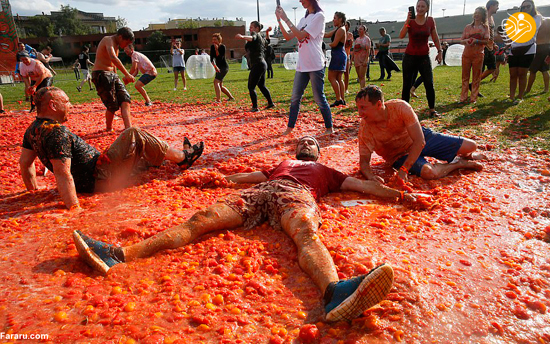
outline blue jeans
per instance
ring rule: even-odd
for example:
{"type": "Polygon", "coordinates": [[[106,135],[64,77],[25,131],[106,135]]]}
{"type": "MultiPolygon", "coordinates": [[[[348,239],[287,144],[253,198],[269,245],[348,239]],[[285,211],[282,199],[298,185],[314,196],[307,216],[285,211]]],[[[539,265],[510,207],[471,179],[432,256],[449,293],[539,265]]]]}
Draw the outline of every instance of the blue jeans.
{"type": "Polygon", "coordinates": [[[290,112],[289,116],[288,127],[294,128],[299,113],[302,96],[310,80],[311,80],[312,90],[315,101],[319,107],[324,120],[325,126],[327,128],[332,128],[332,116],[330,108],[324,93],[324,80],[325,70],[324,68],[318,71],[306,72],[296,72],[295,75],[293,89],[291,99],[290,112]]]}

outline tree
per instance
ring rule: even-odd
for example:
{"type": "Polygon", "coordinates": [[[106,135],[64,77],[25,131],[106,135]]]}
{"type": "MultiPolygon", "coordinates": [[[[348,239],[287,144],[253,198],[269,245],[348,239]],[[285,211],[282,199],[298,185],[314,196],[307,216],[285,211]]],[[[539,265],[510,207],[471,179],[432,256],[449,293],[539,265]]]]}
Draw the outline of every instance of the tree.
{"type": "Polygon", "coordinates": [[[55,35],[54,29],[54,25],[51,21],[49,17],[41,15],[32,16],[28,21],[30,25],[25,30],[28,37],[51,37],[55,35]]]}
{"type": "Polygon", "coordinates": [[[192,19],[181,22],[179,22],[178,27],[180,29],[186,29],[199,28],[199,22],[192,19]]]}
{"type": "Polygon", "coordinates": [[[217,20],[213,23],[214,27],[221,27],[222,25],[222,24],[221,20],[217,20]]]}
{"type": "Polygon", "coordinates": [[[127,27],[128,25],[128,23],[126,19],[119,16],[116,21],[116,28],[117,30],[123,27],[127,27]]]}
{"type": "Polygon", "coordinates": [[[61,5],[60,13],[56,13],[52,18],[55,28],[55,33],[59,35],[83,35],[91,33],[91,28],[84,24],[78,17],[78,9],[70,7],[70,5],[65,6],[61,5]]]}
{"type": "Polygon", "coordinates": [[[145,50],[153,51],[154,50],[165,50],[169,49],[169,43],[166,39],[161,31],[155,31],[147,38],[147,42],[145,48],[145,50]]]}

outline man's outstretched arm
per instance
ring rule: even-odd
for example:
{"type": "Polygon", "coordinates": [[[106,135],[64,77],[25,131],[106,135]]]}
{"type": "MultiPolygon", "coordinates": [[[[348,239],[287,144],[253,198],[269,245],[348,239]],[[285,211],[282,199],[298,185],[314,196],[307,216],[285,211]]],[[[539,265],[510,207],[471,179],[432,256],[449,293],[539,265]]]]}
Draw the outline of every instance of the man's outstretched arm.
{"type": "Polygon", "coordinates": [[[262,172],[258,171],[254,172],[248,173],[239,173],[230,175],[225,177],[227,180],[236,183],[259,183],[267,181],[268,179],[262,172]]]}
{"type": "Polygon", "coordinates": [[[20,159],[19,161],[22,178],[26,187],[30,191],[39,189],[36,178],[36,171],[34,162],[37,156],[33,150],[22,148],[20,159]]]}
{"type": "Polygon", "coordinates": [[[71,159],[67,158],[62,160],[58,159],[52,159],[51,162],[53,166],[53,171],[56,181],[59,192],[64,202],[67,209],[71,209],[76,206],[77,208],[79,204],[73,177],[70,170],[71,166],[71,159]]]}
{"type": "Polygon", "coordinates": [[[369,194],[381,197],[392,198],[397,198],[401,200],[411,201],[415,200],[414,196],[385,186],[376,181],[370,180],[361,180],[353,177],[349,177],[344,180],[341,186],[341,190],[357,191],[362,193],[369,194]]]}

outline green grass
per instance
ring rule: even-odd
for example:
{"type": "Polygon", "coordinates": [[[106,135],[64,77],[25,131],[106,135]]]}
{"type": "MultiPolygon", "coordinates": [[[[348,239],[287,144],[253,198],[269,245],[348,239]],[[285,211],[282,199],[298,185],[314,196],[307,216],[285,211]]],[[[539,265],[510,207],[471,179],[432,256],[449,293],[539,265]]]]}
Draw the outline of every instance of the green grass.
{"type": "MultiPolygon", "coordinates": [[[[485,143],[494,144],[502,148],[513,146],[524,146],[533,150],[550,149],[550,103],[547,99],[548,94],[541,94],[543,87],[540,73],[532,91],[520,105],[514,105],[507,101],[509,75],[507,66],[503,67],[496,83],[482,82],[481,91],[485,97],[479,98],[476,105],[458,105],[460,90],[461,67],[444,67],[434,69],[434,76],[436,83],[436,108],[444,117],[439,120],[426,119],[427,105],[423,85],[416,91],[420,98],[412,100],[411,104],[416,110],[424,124],[439,130],[446,130],[468,136],[480,136],[485,143]]],[[[181,86],[177,93],[173,91],[173,74],[168,73],[163,69],[159,69],[159,76],[146,87],[151,98],[155,101],[183,103],[210,102],[215,98],[211,80],[187,80],[188,92],[181,92],[181,86]]],[[[290,101],[294,71],[288,71],[278,65],[274,65],[275,78],[266,81],[274,99],[280,108],[287,109],[290,101]]],[[[248,106],[249,102],[247,87],[248,71],[240,70],[240,64],[232,64],[224,83],[243,106],[248,106]]],[[[62,80],[56,81],[55,85],[65,90],[74,104],[100,100],[95,93],[86,88],[80,94],[76,89],[77,83],[71,69],[62,80]]],[[[3,95],[6,109],[11,110],[28,108],[27,103],[18,104],[23,98],[23,84],[14,86],[8,85],[0,86],[0,91],[3,95]]],[[[399,98],[402,84],[402,73],[395,73],[391,81],[373,81],[374,84],[382,84],[386,99],[399,98]]],[[[353,100],[353,96],[359,89],[354,69],[350,77],[350,94],[347,101],[353,100]]],[[[310,87],[305,95],[308,99],[304,104],[303,110],[318,111],[312,100],[310,87]]],[[[345,116],[357,116],[354,106],[349,107],[335,110],[335,113],[345,116]]],[[[327,96],[330,102],[334,101],[334,94],[327,79],[325,86],[327,96]]],[[[131,85],[129,90],[134,100],[142,103],[142,98],[131,85]]],[[[371,65],[371,76],[375,79],[380,75],[378,65],[371,65]]],[[[259,94],[260,106],[266,101],[259,94]]]]}

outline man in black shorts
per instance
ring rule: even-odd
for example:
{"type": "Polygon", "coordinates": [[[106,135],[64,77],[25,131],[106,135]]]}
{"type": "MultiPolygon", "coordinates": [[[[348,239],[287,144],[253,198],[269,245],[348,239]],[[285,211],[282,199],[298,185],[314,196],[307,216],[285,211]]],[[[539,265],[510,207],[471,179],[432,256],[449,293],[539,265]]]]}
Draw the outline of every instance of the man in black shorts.
{"type": "Polygon", "coordinates": [[[134,35],[131,29],[127,27],[123,27],[117,31],[116,35],[106,36],[101,40],[96,52],[96,58],[91,80],[95,84],[97,92],[106,108],[106,131],[112,131],[112,124],[115,112],[121,109],[121,115],[123,119],[125,128],[131,127],[131,121],[130,106],[131,98],[124,85],[135,80],[133,76],[127,71],[122,63],[118,58],[118,52],[119,48],[123,49],[134,41],[134,35]],[[116,71],[117,69],[124,74],[123,83],[119,79],[116,71]]]}
{"type": "Polygon", "coordinates": [[[86,46],[84,46],[81,52],[78,56],[78,62],[80,66],[80,71],[82,72],[83,78],[83,79],[78,87],[77,85],[77,89],[80,93],[83,85],[87,82],[88,82],[90,91],[93,90],[91,82],[91,75],[89,71],[89,66],[94,66],[94,62],[93,64],[89,59],[89,48],[86,46]]]}
{"type": "Polygon", "coordinates": [[[184,140],[184,151],[169,147],[167,143],[136,127],[127,128],[105,152],[102,154],[61,124],[67,121],[71,105],[68,97],[60,88],[47,87],[39,90],[35,96],[37,116],[34,122],[29,126],[24,135],[20,160],[20,168],[23,181],[29,191],[38,189],[34,160],[38,157],[45,167],[54,173],[59,193],[67,209],[79,208],[77,192],[91,193],[109,191],[126,186],[129,178],[137,169],[138,165],[142,159],[151,166],[158,166],[166,159],[188,168],[201,156],[204,147],[203,143],[191,146],[188,140],[184,140]]]}
{"type": "Polygon", "coordinates": [[[141,242],[126,247],[116,247],[93,239],[76,230],[73,235],[80,257],[97,270],[106,273],[115,265],[150,256],[160,251],[184,246],[205,234],[219,230],[227,230],[243,227],[249,229],[267,221],[276,229],[281,229],[292,238],[298,249],[298,261],[300,266],[310,277],[324,295],[326,317],[328,321],[352,320],[360,315],[367,309],[384,299],[393,284],[393,269],[388,265],[380,265],[368,274],[340,281],[333,261],[329,252],[317,235],[322,216],[316,202],[319,198],[331,192],[348,190],[408,201],[414,201],[414,195],[401,192],[386,187],[377,182],[360,180],[346,175],[317,162],[320,152],[319,144],[315,138],[307,136],[299,140],[296,150],[296,160],[286,160],[270,170],[230,175],[225,178],[234,183],[255,183],[256,185],[198,212],[183,224],[166,230],[141,242]]]}
{"type": "Polygon", "coordinates": [[[544,93],[548,93],[549,89],[550,77],[549,71],[550,55],[550,18],[543,17],[542,20],[541,25],[537,34],[536,43],[536,51],[534,59],[529,68],[530,73],[527,86],[525,93],[530,92],[538,71],[542,73],[544,85],[544,93]]]}
{"type": "MultiPolygon", "coordinates": [[[[493,16],[499,9],[499,2],[496,0],[490,0],[486,3],[487,15],[487,19],[489,27],[489,39],[484,49],[484,56],[483,67],[484,71],[481,76],[481,80],[483,80],[494,73],[493,72],[497,69],[496,62],[495,52],[496,54],[494,38],[495,34],[495,24],[493,16]]],[[[484,97],[480,94],[477,94],[481,97],[484,97]]],[[[471,83],[470,88],[471,90],[471,83]]]]}

